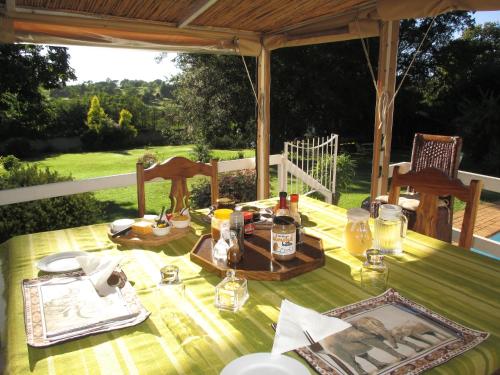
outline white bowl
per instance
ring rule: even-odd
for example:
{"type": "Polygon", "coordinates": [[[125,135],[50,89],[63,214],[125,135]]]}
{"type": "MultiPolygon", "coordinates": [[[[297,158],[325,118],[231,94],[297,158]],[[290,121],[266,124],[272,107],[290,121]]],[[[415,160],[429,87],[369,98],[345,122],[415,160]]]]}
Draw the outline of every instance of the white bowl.
{"type": "Polygon", "coordinates": [[[157,236],[165,236],[169,234],[170,230],[170,226],[162,227],[161,228],[159,227],[153,226],[152,229],[154,235],[157,236]]]}
{"type": "Polygon", "coordinates": [[[156,222],[158,219],[158,215],[147,214],[143,216],[143,220],[150,222],[156,222]]]}
{"type": "Polygon", "coordinates": [[[115,233],[123,230],[133,225],[135,221],[132,219],[120,219],[114,221],[110,224],[110,228],[113,233],[115,233]]]}
{"type": "Polygon", "coordinates": [[[187,220],[175,220],[175,218],[172,218],[171,222],[174,228],[182,229],[188,227],[190,223],[190,217],[186,215],[187,216],[187,220]]]}

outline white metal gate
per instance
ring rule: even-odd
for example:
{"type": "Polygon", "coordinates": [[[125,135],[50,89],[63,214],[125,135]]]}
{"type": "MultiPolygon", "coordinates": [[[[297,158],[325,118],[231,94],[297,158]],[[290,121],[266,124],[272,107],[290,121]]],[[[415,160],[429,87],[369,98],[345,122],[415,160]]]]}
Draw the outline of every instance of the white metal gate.
{"type": "Polygon", "coordinates": [[[335,192],[336,170],[338,143],[338,135],[332,133],[331,136],[310,138],[284,143],[283,168],[283,172],[281,176],[280,187],[281,191],[286,191],[291,193],[308,194],[313,192],[317,192],[323,195],[328,203],[332,203],[332,198],[335,192]]]}

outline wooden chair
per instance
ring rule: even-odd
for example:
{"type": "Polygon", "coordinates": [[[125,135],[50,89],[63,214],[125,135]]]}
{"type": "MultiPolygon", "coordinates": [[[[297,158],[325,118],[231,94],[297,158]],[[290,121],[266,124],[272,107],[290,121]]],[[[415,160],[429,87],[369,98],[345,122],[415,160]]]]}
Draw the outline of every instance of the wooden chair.
{"type": "Polygon", "coordinates": [[[211,203],[214,205],[218,197],[218,178],[217,174],[218,168],[218,161],[214,159],[210,164],[192,161],[183,157],[172,157],[160,164],[156,164],[145,170],[142,162],[136,163],[137,181],[138,213],[139,217],[143,217],[145,212],[145,182],[157,178],[170,179],[172,183],[169,197],[171,201],[172,212],[178,212],[182,209],[184,205],[189,206],[189,193],[186,180],[196,175],[203,175],[211,177],[211,203]]]}
{"type": "MultiPolygon", "coordinates": [[[[414,137],[410,166],[410,171],[417,172],[430,167],[439,169],[451,178],[456,178],[460,161],[462,142],[461,137],[416,133],[414,137]]],[[[444,241],[451,242],[453,216],[453,198],[447,195],[441,197],[439,213],[438,238],[444,241]]],[[[403,194],[401,201],[398,202],[409,222],[409,228],[413,230],[415,223],[415,208],[419,203],[419,199],[412,187],[408,186],[407,194],[403,194]]],[[[388,195],[381,195],[371,202],[369,198],[363,202],[362,207],[370,211],[372,217],[377,217],[380,205],[388,202],[388,195]]]]}
{"type": "Polygon", "coordinates": [[[420,193],[420,203],[416,210],[416,222],[413,230],[426,235],[436,238],[438,229],[438,204],[440,196],[452,196],[466,202],[466,207],[459,242],[459,246],[470,249],[472,244],[474,227],[482,186],[482,181],[478,180],[472,180],[469,186],[464,185],[458,178],[451,178],[443,172],[435,168],[427,168],[417,172],[411,171],[405,174],[399,174],[399,166],[394,168],[388,200],[390,204],[395,204],[399,201],[400,191],[401,187],[410,186],[417,192],[420,193]]]}

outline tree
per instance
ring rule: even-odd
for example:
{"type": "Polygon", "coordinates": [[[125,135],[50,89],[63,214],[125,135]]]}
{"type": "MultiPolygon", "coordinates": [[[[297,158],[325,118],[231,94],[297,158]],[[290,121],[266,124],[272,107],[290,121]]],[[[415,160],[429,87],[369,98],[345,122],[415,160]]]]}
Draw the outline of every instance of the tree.
{"type": "MultiPolygon", "coordinates": [[[[185,72],[172,81],[175,86],[174,97],[180,107],[179,114],[182,122],[195,130],[196,136],[211,147],[222,147],[226,148],[248,146],[255,140],[255,100],[240,57],[228,56],[182,54],[177,57],[177,64],[185,72]]],[[[255,68],[254,61],[247,59],[251,71],[255,68]]]]}
{"type": "Polygon", "coordinates": [[[4,138],[12,136],[32,136],[40,137],[46,134],[45,130],[51,120],[51,114],[48,108],[45,93],[39,88],[48,89],[62,87],[69,81],[77,78],[69,64],[69,56],[65,47],[46,47],[33,45],[13,44],[1,44],[0,49],[0,106],[0,136],[4,138]]]}
{"type": "Polygon", "coordinates": [[[98,97],[94,95],[91,100],[90,107],[87,116],[87,125],[89,129],[93,130],[98,133],[106,126],[108,125],[110,119],[109,119],[104,110],[101,106],[98,97]]]}
{"type": "MultiPolygon", "coordinates": [[[[275,50],[271,56],[271,148],[273,152],[281,151],[284,141],[307,135],[326,135],[332,132],[340,133],[344,140],[372,141],[373,135],[375,92],[360,41],[350,41],[275,50]]],[[[175,62],[183,72],[175,81],[174,97],[179,105],[183,122],[192,126],[201,138],[212,146],[236,144],[241,140],[248,145],[255,140],[255,99],[240,56],[180,55],[175,62]]],[[[435,74],[434,64],[436,53],[454,38],[456,32],[470,26],[473,21],[469,14],[460,12],[437,16],[421,51],[396,101],[394,135],[400,144],[410,143],[414,132],[424,123],[421,113],[429,111],[424,101],[427,95],[426,82],[430,74],[435,74]]],[[[432,20],[402,21],[401,28],[401,53],[398,71],[399,80],[432,20]]],[[[371,38],[366,41],[369,49],[369,57],[377,72],[378,39],[371,38]]],[[[255,87],[255,60],[246,58],[250,73],[255,87]]]]}
{"type": "Polygon", "coordinates": [[[128,139],[133,138],[137,136],[137,132],[136,128],[132,125],[132,113],[126,109],[122,109],[120,112],[119,124],[119,128],[120,128],[122,133],[126,133],[124,135],[126,139],[128,139]]]}

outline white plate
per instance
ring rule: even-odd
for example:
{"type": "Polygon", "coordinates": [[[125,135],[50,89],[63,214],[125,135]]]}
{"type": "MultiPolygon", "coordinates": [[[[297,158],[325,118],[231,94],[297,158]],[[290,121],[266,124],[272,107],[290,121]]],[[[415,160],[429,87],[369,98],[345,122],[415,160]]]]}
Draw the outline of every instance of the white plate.
{"type": "Polygon", "coordinates": [[[131,219],[118,219],[120,220],[116,220],[110,224],[111,231],[114,233],[118,232],[127,228],[128,227],[132,226],[135,222],[135,220],[131,219]]]}
{"type": "Polygon", "coordinates": [[[47,256],[40,260],[37,264],[38,269],[47,272],[68,272],[77,270],[81,268],[80,265],[76,259],[77,256],[87,256],[88,253],[80,251],[71,251],[69,252],[63,252],[54,254],[47,256]]]}
{"type": "Polygon", "coordinates": [[[254,353],[240,357],[228,364],[222,371],[220,375],[310,375],[310,373],[304,365],[298,361],[290,357],[282,355],[271,355],[271,353],[254,353]]]}

